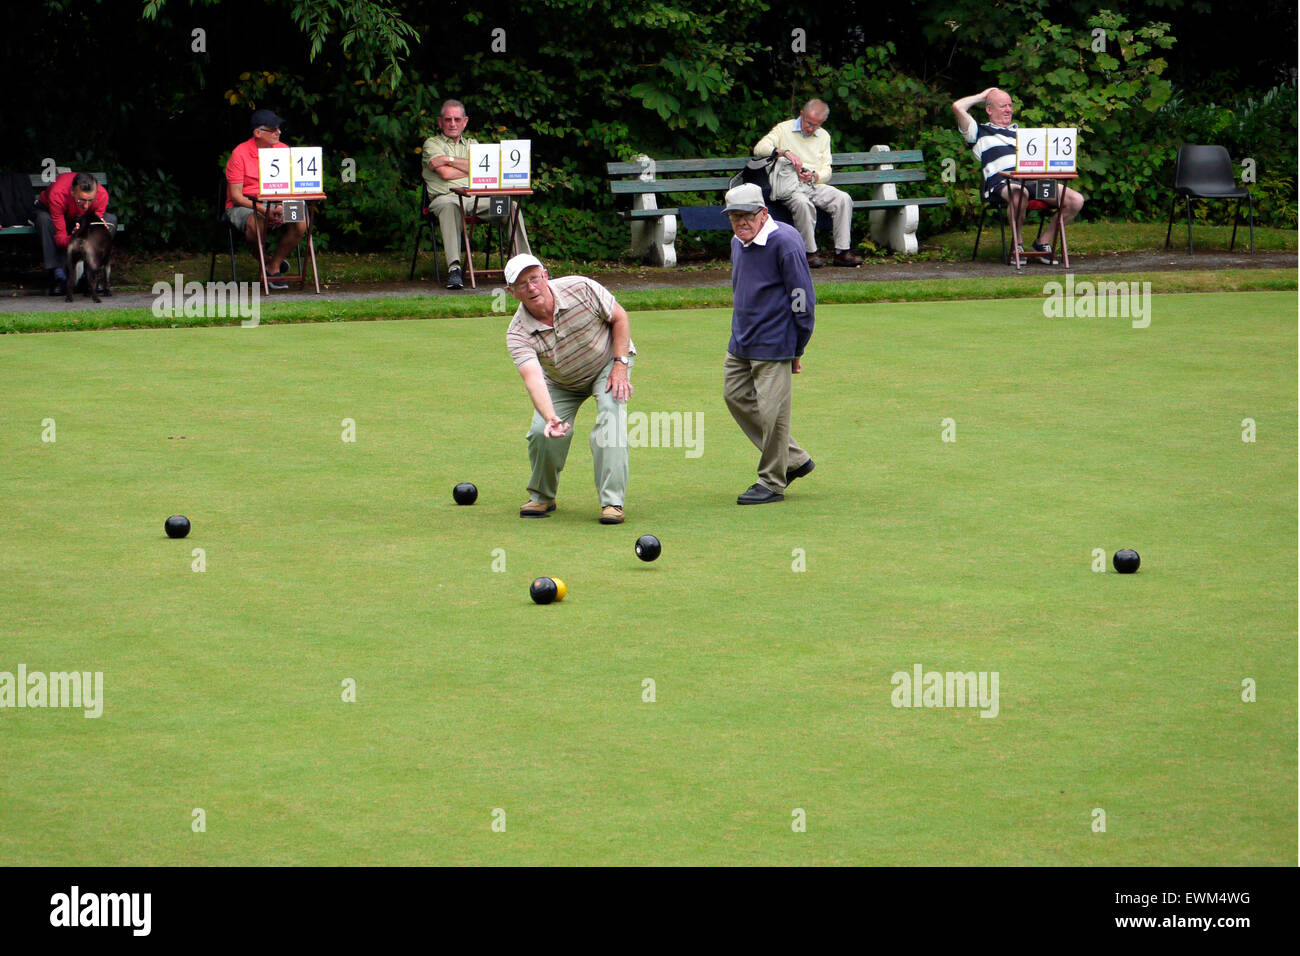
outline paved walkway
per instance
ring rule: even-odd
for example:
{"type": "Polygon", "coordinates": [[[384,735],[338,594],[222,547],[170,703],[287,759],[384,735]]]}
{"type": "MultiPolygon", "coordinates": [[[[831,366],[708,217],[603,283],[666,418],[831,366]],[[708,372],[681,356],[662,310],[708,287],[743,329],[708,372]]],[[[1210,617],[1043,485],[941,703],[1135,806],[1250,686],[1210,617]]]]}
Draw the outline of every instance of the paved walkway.
{"type": "MultiPolygon", "coordinates": [[[[1297,270],[1296,253],[1197,252],[1193,255],[1172,251],[1082,255],[1071,255],[1071,271],[1080,274],[1202,270],[1281,268],[1297,270]]],[[[913,281],[1013,276],[1016,270],[995,260],[940,262],[906,262],[889,259],[868,262],[856,269],[827,267],[814,272],[816,283],[852,281],[913,281]]],[[[670,270],[646,267],[613,271],[594,270],[588,274],[613,290],[724,287],[730,284],[729,268],[700,269],[688,268],[670,270]]],[[[149,292],[119,292],[98,306],[81,294],[71,303],[45,295],[43,289],[22,289],[11,285],[0,288],[0,313],[42,312],[89,308],[151,308],[155,297],[149,292]]],[[[490,294],[500,283],[481,284],[477,290],[449,291],[434,283],[430,274],[419,280],[396,283],[336,283],[323,287],[320,299],[335,300],[394,297],[446,297],[490,294]]],[[[1063,274],[1061,267],[1027,264],[1020,274],[1050,276],[1063,274]]],[[[304,291],[272,292],[272,298],[316,298],[309,284],[304,291]]]]}

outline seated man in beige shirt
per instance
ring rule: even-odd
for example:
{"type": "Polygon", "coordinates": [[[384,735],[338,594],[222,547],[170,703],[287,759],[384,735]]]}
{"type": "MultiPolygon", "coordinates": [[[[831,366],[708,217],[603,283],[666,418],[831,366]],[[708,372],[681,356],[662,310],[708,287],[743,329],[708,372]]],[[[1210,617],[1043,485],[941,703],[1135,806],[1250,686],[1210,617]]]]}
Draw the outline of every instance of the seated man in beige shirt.
{"type": "MultiPolygon", "coordinates": [[[[447,289],[463,289],[461,258],[462,217],[459,197],[451,191],[453,187],[468,187],[470,146],[478,143],[475,139],[463,135],[467,125],[468,117],[463,104],[459,100],[450,99],[442,104],[438,121],[441,132],[425,140],[422,152],[422,171],[431,214],[437,216],[449,271],[447,289]]],[[[496,221],[504,219],[507,227],[515,205],[513,200],[508,203],[505,217],[492,217],[489,201],[485,198],[466,199],[464,210],[467,214],[473,212],[482,217],[496,221]]],[[[518,223],[517,247],[510,254],[531,252],[521,213],[518,223]]]]}
{"type": "Polygon", "coordinates": [[[832,217],[835,249],[833,265],[852,267],[861,264],[861,259],[852,253],[850,235],[853,202],[848,193],[828,185],[831,178],[831,141],[828,133],[822,128],[829,115],[829,105],[818,99],[812,99],[805,104],[797,118],[779,123],[754,146],[754,157],[767,157],[775,150],[790,161],[797,172],[801,187],[795,194],[779,200],[789,208],[796,228],[803,238],[809,267],[818,268],[826,264],[817,251],[814,233],[817,209],[825,209],[832,217]]]}

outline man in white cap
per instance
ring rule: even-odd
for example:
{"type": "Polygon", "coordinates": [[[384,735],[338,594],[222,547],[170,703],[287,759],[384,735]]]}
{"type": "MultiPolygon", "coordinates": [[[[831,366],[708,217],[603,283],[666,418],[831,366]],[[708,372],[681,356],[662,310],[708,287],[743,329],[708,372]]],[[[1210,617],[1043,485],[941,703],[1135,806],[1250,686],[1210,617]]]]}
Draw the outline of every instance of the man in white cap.
{"type": "Polygon", "coordinates": [[[569,276],[550,280],[542,263],[532,255],[520,254],[506,262],[505,277],[508,288],[520,304],[507,331],[507,346],[536,410],[527,437],[532,471],[528,486],[529,500],[521,506],[520,517],[541,518],[554,511],[559,474],[564,467],[572,437],[571,428],[581,405],[594,396],[599,411],[590,438],[601,524],[622,524],[629,468],[626,415],[622,406],[634,393],[629,377],[635,350],[631,341],[629,316],[607,289],[587,277],[569,276]]]}
{"type": "Polygon", "coordinates": [[[758,185],[745,183],[726,192],[725,208],[734,232],[731,244],[733,300],[732,332],[725,364],[724,398],[733,417],[760,452],[757,482],[737,497],[740,506],[784,501],[784,491],[791,482],[812,472],[816,464],[791,436],[792,375],[802,372],[801,358],[813,332],[815,295],[802,237],[794,227],[771,219],[758,185]]]}

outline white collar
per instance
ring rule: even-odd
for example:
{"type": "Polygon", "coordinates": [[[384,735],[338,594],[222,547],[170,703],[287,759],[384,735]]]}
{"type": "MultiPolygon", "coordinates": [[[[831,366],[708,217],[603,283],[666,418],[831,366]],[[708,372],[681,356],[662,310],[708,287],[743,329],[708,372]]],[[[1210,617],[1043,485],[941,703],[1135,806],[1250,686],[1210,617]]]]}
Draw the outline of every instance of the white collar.
{"type": "Polygon", "coordinates": [[[769,210],[768,218],[764,226],[758,233],[750,243],[742,243],[747,248],[751,245],[756,244],[760,246],[765,246],[768,238],[776,232],[776,222],[772,217],[769,210]]]}

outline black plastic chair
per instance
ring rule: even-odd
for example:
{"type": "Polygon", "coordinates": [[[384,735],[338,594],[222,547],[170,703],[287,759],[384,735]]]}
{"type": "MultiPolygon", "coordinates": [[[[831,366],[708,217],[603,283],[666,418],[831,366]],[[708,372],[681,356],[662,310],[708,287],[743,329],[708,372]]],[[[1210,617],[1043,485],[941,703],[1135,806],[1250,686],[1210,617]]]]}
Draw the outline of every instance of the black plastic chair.
{"type": "Polygon", "coordinates": [[[1171,208],[1166,239],[1165,249],[1169,249],[1177,197],[1184,196],[1188,228],[1188,254],[1193,254],[1191,197],[1209,200],[1222,199],[1237,199],[1233,217],[1233,228],[1230,251],[1235,247],[1235,237],[1239,220],[1240,201],[1244,197],[1248,203],[1251,255],[1255,252],[1253,236],[1253,201],[1248,187],[1238,184],[1232,161],[1225,147],[1213,145],[1185,145],[1179,148],[1174,177],[1174,195],[1171,199],[1171,208]]]}
{"type": "MultiPolygon", "coordinates": [[[[221,234],[224,233],[228,241],[233,283],[238,282],[237,271],[237,239],[240,244],[244,243],[244,235],[232,225],[225,215],[225,204],[228,197],[228,184],[223,173],[219,180],[217,191],[216,210],[218,235],[214,239],[210,267],[209,283],[215,278],[215,262],[220,250],[221,234]]],[[[295,251],[300,276],[304,274],[301,244],[295,251]]]]}
{"type": "MultiPolygon", "coordinates": [[[[1001,233],[1002,258],[1005,263],[1009,261],[1006,234],[1007,217],[1004,213],[1008,205],[1002,197],[1002,191],[982,206],[974,249],[970,261],[976,260],[986,214],[992,209],[997,217],[1001,233]]],[[[1048,205],[1045,201],[1030,199],[1026,219],[1029,213],[1036,212],[1040,214],[1037,233],[1034,242],[1039,242],[1044,227],[1050,216],[1055,214],[1055,207],[1048,205]]]]}
{"type": "MultiPolygon", "coordinates": [[[[417,184],[417,201],[418,217],[415,224],[413,255],[408,280],[413,279],[421,243],[421,237],[427,225],[435,272],[435,282],[441,282],[441,274],[438,260],[439,238],[439,225],[436,217],[430,214],[425,186],[422,181],[417,184]]],[[[500,261],[503,267],[506,260],[506,238],[504,225],[497,222],[497,249],[500,261]]],[[[491,228],[493,224],[487,219],[472,213],[465,216],[465,225],[470,228],[481,224],[491,228]]],[[[488,243],[485,253],[485,269],[490,266],[492,246],[488,243]]]]}
{"type": "MultiPolygon", "coordinates": [[[[222,233],[228,239],[230,260],[232,272],[232,281],[238,282],[236,262],[236,248],[235,243],[236,231],[234,227],[225,216],[225,204],[227,197],[228,184],[223,173],[220,177],[217,192],[216,211],[218,235],[213,239],[213,248],[210,266],[209,282],[213,281],[215,276],[215,263],[220,247],[222,233]]],[[[244,237],[240,235],[241,242],[244,237]]]]}

